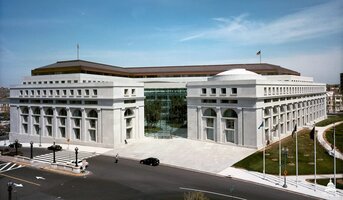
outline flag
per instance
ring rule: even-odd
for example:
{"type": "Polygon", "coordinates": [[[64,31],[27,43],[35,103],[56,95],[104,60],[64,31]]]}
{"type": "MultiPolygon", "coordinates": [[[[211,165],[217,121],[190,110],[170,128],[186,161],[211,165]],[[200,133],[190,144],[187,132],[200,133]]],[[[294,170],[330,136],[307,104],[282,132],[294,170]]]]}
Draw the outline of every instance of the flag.
{"type": "Polygon", "coordinates": [[[264,123],[262,122],[258,128],[259,129],[263,127],[264,123]]]}
{"type": "Polygon", "coordinates": [[[261,51],[259,51],[255,54],[258,55],[262,54],[261,53],[261,51]]]}
{"type": "Polygon", "coordinates": [[[314,126],[310,133],[310,139],[314,140],[315,134],[315,128],[314,126]]]}
{"type": "Polygon", "coordinates": [[[297,128],[297,124],[295,124],[294,130],[292,132],[292,137],[293,139],[295,132],[296,134],[297,128]]]}

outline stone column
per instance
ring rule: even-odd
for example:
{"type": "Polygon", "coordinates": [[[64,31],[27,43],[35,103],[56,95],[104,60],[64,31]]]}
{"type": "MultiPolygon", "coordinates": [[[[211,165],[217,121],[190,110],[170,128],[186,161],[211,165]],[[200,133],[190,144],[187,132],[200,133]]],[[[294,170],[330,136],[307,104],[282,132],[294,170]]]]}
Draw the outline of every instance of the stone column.
{"type": "Polygon", "coordinates": [[[32,111],[32,107],[30,106],[28,106],[28,133],[29,135],[33,135],[33,130],[32,132],[33,128],[33,120],[32,116],[33,112],[32,111]]]}
{"type": "Polygon", "coordinates": [[[40,133],[42,137],[46,136],[45,125],[44,114],[45,116],[44,109],[41,105],[40,110],[40,124],[39,122],[40,133]]]}
{"type": "Polygon", "coordinates": [[[197,134],[197,139],[199,140],[203,140],[203,133],[202,126],[203,128],[202,124],[203,122],[202,115],[202,111],[201,106],[197,106],[197,129],[196,129],[197,131],[196,136],[197,134]]]}
{"type": "Polygon", "coordinates": [[[101,108],[98,108],[97,111],[97,117],[98,115],[97,123],[97,127],[96,125],[97,131],[96,129],[97,135],[96,142],[99,143],[103,143],[102,127],[102,115],[101,108]]]}
{"type": "Polygon", "coordinates": [[[20,108],[21,107],[17,105],[16,107],[17,111],[17,120],[18,118],[17,122],[18,124],[18,128],[17,131],[18,129],[18,134],[22,134],[23,133],[22,128],[22,119],[21,115],[22,113],[20,108]]]}
{"type": "Polygon", "coordinates": [[[71,135],[72,137],[72,133],[71,118],[71,111],[69,107],[66,107],[67,116],[66,119],[66,139],[69,140],[67,139],[71,140],[72,139],[71,135]]]}
{"type": "Polygon", "coordinates": [[[133,134],[133,138],[140,139],[141,137],[140,138],[139,122],[139,108],[140,107],[136,106],[135,111],[135,117],[133,121],[134,125],[133,128],[134,126],[133,134]]]}
{"type": "Polygon", "coordinates": [[[220,107],[216,107],[216,129],[215,138],[214,138],[216,142],[217,142],[221,143],[222,141],[222,131],[221,131],[222,129],[221,124],[222,124],[221,122],[222,118],[221,111],[220,107]]]}
{"type": "Polygon", "coordinates": [[[87,134],[88,130],[87,129],[86,113],[87,115],[85,108],[81,108],[82,117],[80,127],[81,125],[80,130],[80,140],[82,141],[86,141],[88,137],[87,136],[88,132],[87,134]]]}
{"type": "Polygon", "coordinates": [[[52,107],[53,111],[52,127],[52,132],[54,140],[56,139],[54,138],[59,138],[58,131],[58,126],[57,115],[57,111],[56,107],[52,107]]]}

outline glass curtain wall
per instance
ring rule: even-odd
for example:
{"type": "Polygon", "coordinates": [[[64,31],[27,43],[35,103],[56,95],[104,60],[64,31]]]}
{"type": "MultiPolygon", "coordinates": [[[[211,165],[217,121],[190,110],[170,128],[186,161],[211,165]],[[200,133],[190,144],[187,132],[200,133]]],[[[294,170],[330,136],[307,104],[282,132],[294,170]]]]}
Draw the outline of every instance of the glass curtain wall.
{"type": "Polygon", "coordinates": [[[171,137],[172,135],[182,137],[187,137],[187,103],[186,98],[187,92],[186,88],[179,88],[175,89],[145,89],[144,92],[146,98],[145,101],[145,132],[147,136],[164,137],[171,137]]]}

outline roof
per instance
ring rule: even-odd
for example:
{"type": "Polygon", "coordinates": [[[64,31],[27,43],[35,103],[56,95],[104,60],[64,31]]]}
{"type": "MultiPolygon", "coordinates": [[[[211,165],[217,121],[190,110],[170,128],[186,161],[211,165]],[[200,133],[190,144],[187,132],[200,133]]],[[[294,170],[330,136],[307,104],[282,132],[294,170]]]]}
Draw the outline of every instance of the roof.
{"type": "Polygon", "coordinates": [[[62,74],[73,73],[85,73],[107,75],[113,76],[136,77],[166,77],[189,76],[208,76],[215,75],[221,72],[237,68],[242,68],[259,74],[270,75],[301,75],[298,72],[281,67],[280,66],[266,63],[250,64],[229,64],[207,65],[196,65],[174,66],[139,67],[121,67],[98,63],[82,60],[71,60],[67,61],[59,61],[53,64],[48,65],[31,70],[32,75],[62,74]]]}

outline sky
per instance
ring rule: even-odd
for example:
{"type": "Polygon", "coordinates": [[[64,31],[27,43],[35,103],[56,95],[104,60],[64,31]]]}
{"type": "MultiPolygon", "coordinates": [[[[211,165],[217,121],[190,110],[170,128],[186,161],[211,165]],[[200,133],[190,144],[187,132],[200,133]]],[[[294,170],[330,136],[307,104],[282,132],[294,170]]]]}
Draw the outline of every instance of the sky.
{"type": "Polygon", "coordinates": [[[261,50],[262,63],[268,63],[277,65],[300,72],[304,76],[314,77],[315,82],[334,84],[339,84],[339,73],[343,73],[343,0],[239,0],[77,0],[0,0],[0,86],[4,87],[19,84],[24,76],[29,76],[32,69],[47,65],[64,60],[77,60],[77,43],[80,48],[80,59],[123,67],[220,64],[234,64],[259,63],[259,57],[255,53],[261,50]]]}

